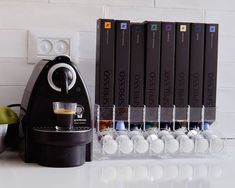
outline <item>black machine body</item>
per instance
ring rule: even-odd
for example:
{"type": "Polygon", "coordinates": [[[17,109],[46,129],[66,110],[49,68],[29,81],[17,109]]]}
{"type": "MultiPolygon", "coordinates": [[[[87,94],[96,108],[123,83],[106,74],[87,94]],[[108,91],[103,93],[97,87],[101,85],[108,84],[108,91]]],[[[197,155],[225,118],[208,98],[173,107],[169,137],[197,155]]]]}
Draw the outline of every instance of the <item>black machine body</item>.
{"type": "Polygon", "coordinates": [[[82,165],[86,161],[92,161],[92,133],[91,110],[88,93],[83,80],[77,68],[73,62],[71,62],[69,57],[63,56],[59,56],[52,60],[42,60],[36,65],[27,85],[22,99],[20,116],[21,122],[20,130],[21,146],[22,155],[25,162],[35,162],[45,166],[62,167],[69,167],[82,165]],[[53,111],[53,102],[77,103],[77,110],[74,116],[73,127],[71,130],[65,131],[60,131],[56,130],[56,117],[53,111]]]}

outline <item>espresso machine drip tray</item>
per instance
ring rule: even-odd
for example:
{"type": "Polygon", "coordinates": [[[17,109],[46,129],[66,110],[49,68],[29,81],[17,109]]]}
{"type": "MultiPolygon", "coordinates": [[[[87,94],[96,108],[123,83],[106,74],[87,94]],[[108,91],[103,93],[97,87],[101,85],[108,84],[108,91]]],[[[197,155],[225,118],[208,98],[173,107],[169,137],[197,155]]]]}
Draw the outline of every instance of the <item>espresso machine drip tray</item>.
{"type": "Polygon", "coordinates": [[[92,141],[92,129],[88,127],[75,127],[71,130],[65,131],[58,131],[53,127],[34,127],[32,130],[33,140],[38,146],[39,151],[37,158],[38,163],[45,166],[64,167],[69,167],[82,165],[85,161],[86,151],[86,145],[92,141]],[[80,155],[74,155],[78,153],[80,155]]]}
{"type": "Polygon", "coordinates": [[[92,139],[91,134],[92,131],[91,128],[85,127],[76,127],[71,130],[67,131],[58,131],[53,127],[34,127],[33,130],[33,137],[35,142],[39,144],[54,145],[56,146],[57,144],[58,146],[65,145],[69,146],[76,145],[81,145],[89,143],[92,139]]]}
{"type": "Polygon", "coordinates": [[[73,127],[72,129],[68,130],[56,130],[56,128],[51,126],[47,126],[49,127],[34,127],[33,129],[34,131],[43,132],[49,132],[64,133],[70,133],[83,132],[87,132],[91,131],[91,128],[89,127],[73,127]]]}

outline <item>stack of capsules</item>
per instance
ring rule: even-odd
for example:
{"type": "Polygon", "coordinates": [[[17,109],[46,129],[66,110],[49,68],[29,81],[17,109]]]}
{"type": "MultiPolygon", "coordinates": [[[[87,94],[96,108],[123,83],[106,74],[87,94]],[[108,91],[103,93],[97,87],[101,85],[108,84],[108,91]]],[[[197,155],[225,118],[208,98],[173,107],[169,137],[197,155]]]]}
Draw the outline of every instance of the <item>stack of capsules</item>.
{"type": "Polygon", "coordinates": [[[127,158],[138,157],[142,158],[149,157],[163,157],[186,156],[205,156],[209,154],[216,154],[221,152],[224,148],[224,140],[220,138],[210,130],[201,131],[195,130],[188,131],[183,128],[181,128],[175,131],[164,130],[160,130],[155,128],[151,128],[144,131],[137,129],[130,131],[123,129],[118,130],[114,129],[107,129],[98,133],[98,139],[95,143],[99,145],[99,151],[97,156],[100,155],[113,158],[127,158]]]}
{"type": "Polygon", "coordinates": [[[184,155],[217,153],[223,150],[223,140],[208,130],[215,121],[216,109],[217,56],[218,50],[218,24],[161,22],[155,21],[146,21],[142,23],[132,23],[127,20],[99,19],[97,22],[96,75],[95,118],[95,140],[97,137],[98,152],[102,155],[125,157],[130,156],[149,156],[184,155]]]}

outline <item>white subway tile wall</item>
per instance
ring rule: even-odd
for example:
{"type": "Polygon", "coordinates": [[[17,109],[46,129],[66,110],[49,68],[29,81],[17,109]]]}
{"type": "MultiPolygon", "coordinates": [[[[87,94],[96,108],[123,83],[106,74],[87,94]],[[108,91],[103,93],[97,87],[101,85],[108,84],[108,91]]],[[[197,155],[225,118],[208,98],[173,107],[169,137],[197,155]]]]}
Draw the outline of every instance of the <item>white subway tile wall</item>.
{"type": "Polygon", "coordinates": [[[37,2],[42,3],[44,3],[42,2],[47,3],[50,1],[48,0],[0,0],[1,5],[2,4],[7,3],[23,3],[21,2],[27,3],[25,2],[30,3],[39,3],[37,2]]]}
{"type": "MultiPolygon", "coordinates": [[[[220,35],[233,36],[235,36],[235,25],[231,23],[235,18],[235,13],[234,11],[216,10],[206,10],[205,13],[205,21],[208,22],[212,22],[219,23],[220,25],[220,35]]],[[[231,7],[235,7],[235,2],[233,2],[232,4],[231,2],[231,7]]]]}
{"type": "MultiPolygon", "coordinates": [[[[219,52],[219,60],[220,64],[222,62],[235,62],[235,55],[233,45],[235,42],[235,36],[223,35],[221,33],[219,40],[219,50],[218,48],[219,52]]],[[[221,29],[221,26],[220,27],[221,29]]],[[[232,32],[231,33],[232,35],[232,32]]]]}
{"type": "Polygon", "coordinates": [[[4,29],[0,30],[0,42],[1,40],[0,47],[0,57],[6,57],[10,58],[14,57],[21,58],[27,57],[27,31],[25,30],[15,30],[11,29],[2,30],[4,29]]]}
{"type": "Polygon", "coordinates": [[[203,10],[187,9],[181,9],[161,8],[147,8],[141,7],[143,8],[135,7],[137,8],[129,7],[115,7],[111,6],[113,7],[105,7],[105,18],[124,19],[128,19],[134,22],[142,21],[147,20],[154,20],[169,21],[196,22],[203,22],[203,10]]]}
{"type": "Polygon", "coordinates": [[[96,57],[96,32],[79,32],[79,39],[78,50],[78,57],[81,59],[95,59],[96,57]]]}
{"type": "Polygon", "coordinates": [[[1,84],[0,89],[0,104],[3,105],[15,104],[16,102],[16,104],[21,102],[22,97],[25,87],[26,86],[15,86],[11,85],[7,86],[2,86],[1,84]]]}
{"type": "Polygon", "coordinates": [[[34,66],[33,65],[29,65],[25,62],[28,60],[24,58],[20,59],[15,58],[15,62],[13,63],[8,63],[10,62],[6,60],[5,62],[0,63],[0,85],[9,86],[13,85],[14,86],[24,86],[27,82],[30,76],[34,66]]]}
{"type": "Polygon", "coordinates": [[[77,58],[76,63],[86,83],[93,105],[95,94],[95,47],[96,39],[95,35],[96,29],[96,19],[101,18],[128,19],[132,21],[154,20],[171,21],[208,22],[215,22],[220,24],[218,82],[217,123],[214,128],[219,130],[227,137],[235,137],[235,127],[233,123],[235,119],[235,55],[233,47],[235,42],[235,25],[232,23],[235,18],[235,1],[233,0],[166,0],[69,0],[0,0],[0,105],[7,105],[13,103],[20,103],[25,86],[33,69],[34,65],[27,63],[29,55],[28,52],[28,31],[36,29],[57,30],[60,32],[64,30],[78,32],[78,37],[79,43],[77,47],[77,58]]]}
{"type": "Polygon", "coordinates": [[[54,3],[77,3],[81,4],[96,5],[104,5],[121,6],[125,6],[136,7],[138,6],[143,7],[154,7],[155,1],[153,0],[49,0],[49,2],[54,3]]]}
{"type": "Polygon", "coordinates": [[[41,29],[45,28],[50,29],[69,29],[74,30],[74,29],[83,31],[95,31],[96,27],[96,19],[103,16],[103,6],[90,6],[74,4],[60,4],[54,3],[56,4],[34,3],[21,3],[9,4],[4,4],[0,6],[0,28],[29,29],[36,28],[41,29]]]}
{"type": "Polygon", "coordinates": [[[226,1],[218,0],[155,0],[155,4],[160,7],[180,8],[199,8],[210,9],[231,10],[235,10],[234,4],[234,0],[224,0],[226,1]]]}

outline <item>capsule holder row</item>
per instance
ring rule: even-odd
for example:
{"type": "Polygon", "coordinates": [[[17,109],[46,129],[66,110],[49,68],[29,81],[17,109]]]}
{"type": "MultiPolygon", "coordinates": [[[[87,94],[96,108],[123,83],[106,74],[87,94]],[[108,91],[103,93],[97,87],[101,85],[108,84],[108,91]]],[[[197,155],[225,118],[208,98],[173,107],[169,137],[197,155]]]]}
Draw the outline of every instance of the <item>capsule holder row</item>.
{"type": "Polygon", "coordinates": [[[116,108],[115,106],[110,108],[95,105],[95,117],[94,142],[94,158],[99,159],[126,158],[150,158],[181,157],[204,156],[221,153],[224,149],[224,141],[220,135],[214,133],[209,129],[210,125],[214,123],[213,115],[215,108],[207,110],[204,107],[200,108],[190,108],[190,106],[186,108],[161,108],[160,106],[155,108],[137,107],[116,108]]]}
{"type": "Polygon", "coordinates": [[[95,125],[97,130],[101,130],[106,127],[102,127],[106,122],[108,128],[115,128],[116,124],[121,121],[126,123],[126,129],[131,130],[131,124],[136,123],[141,124],[141,129],[144,130],[148,129],[150,124],[152,123],[154,127],[158,127],[160,129],[164,129],[168,128],[172,130],[176,130],[180,127],[185,127],[190,130],[195,124],[194,128],[198,128],[202,130],[207,129],[210,125],[214,123],[215,117],[216,108],[212,107],[189,107],[191,106],[185,107],[174,107],[176,106],[168,107],[160,107],[162,106],[154,107],[145,107],[147,106],[139,107],[134,107],[130,106],[126,107],[102,107],[98,105],[95,105],[95,112],[94,116],[96,121],[95,125]]]}
{"type": "Polygon", "coordinates": [[[224,140],[220,138],[216,135],[209,131],[205,131],[196,133],[195,131],[189,131],[187,134],[180,131],[168,132],[170,131],[161,131],[151,130],[140,132],[142,131],[136,131],[122,132],[114,130],[109,129],[109,130],[95,134],[95,145],[96,149],[95,154],[98,158],[124,158],[137,157],[144,158],[155,157],[159,158],[164,157],[170,157],[201,156],[206,156],[210,154],[217,154],[222,152],[224,148],[224,140]],[[156,133],[152,132],[156,131],[156,133]]]}

